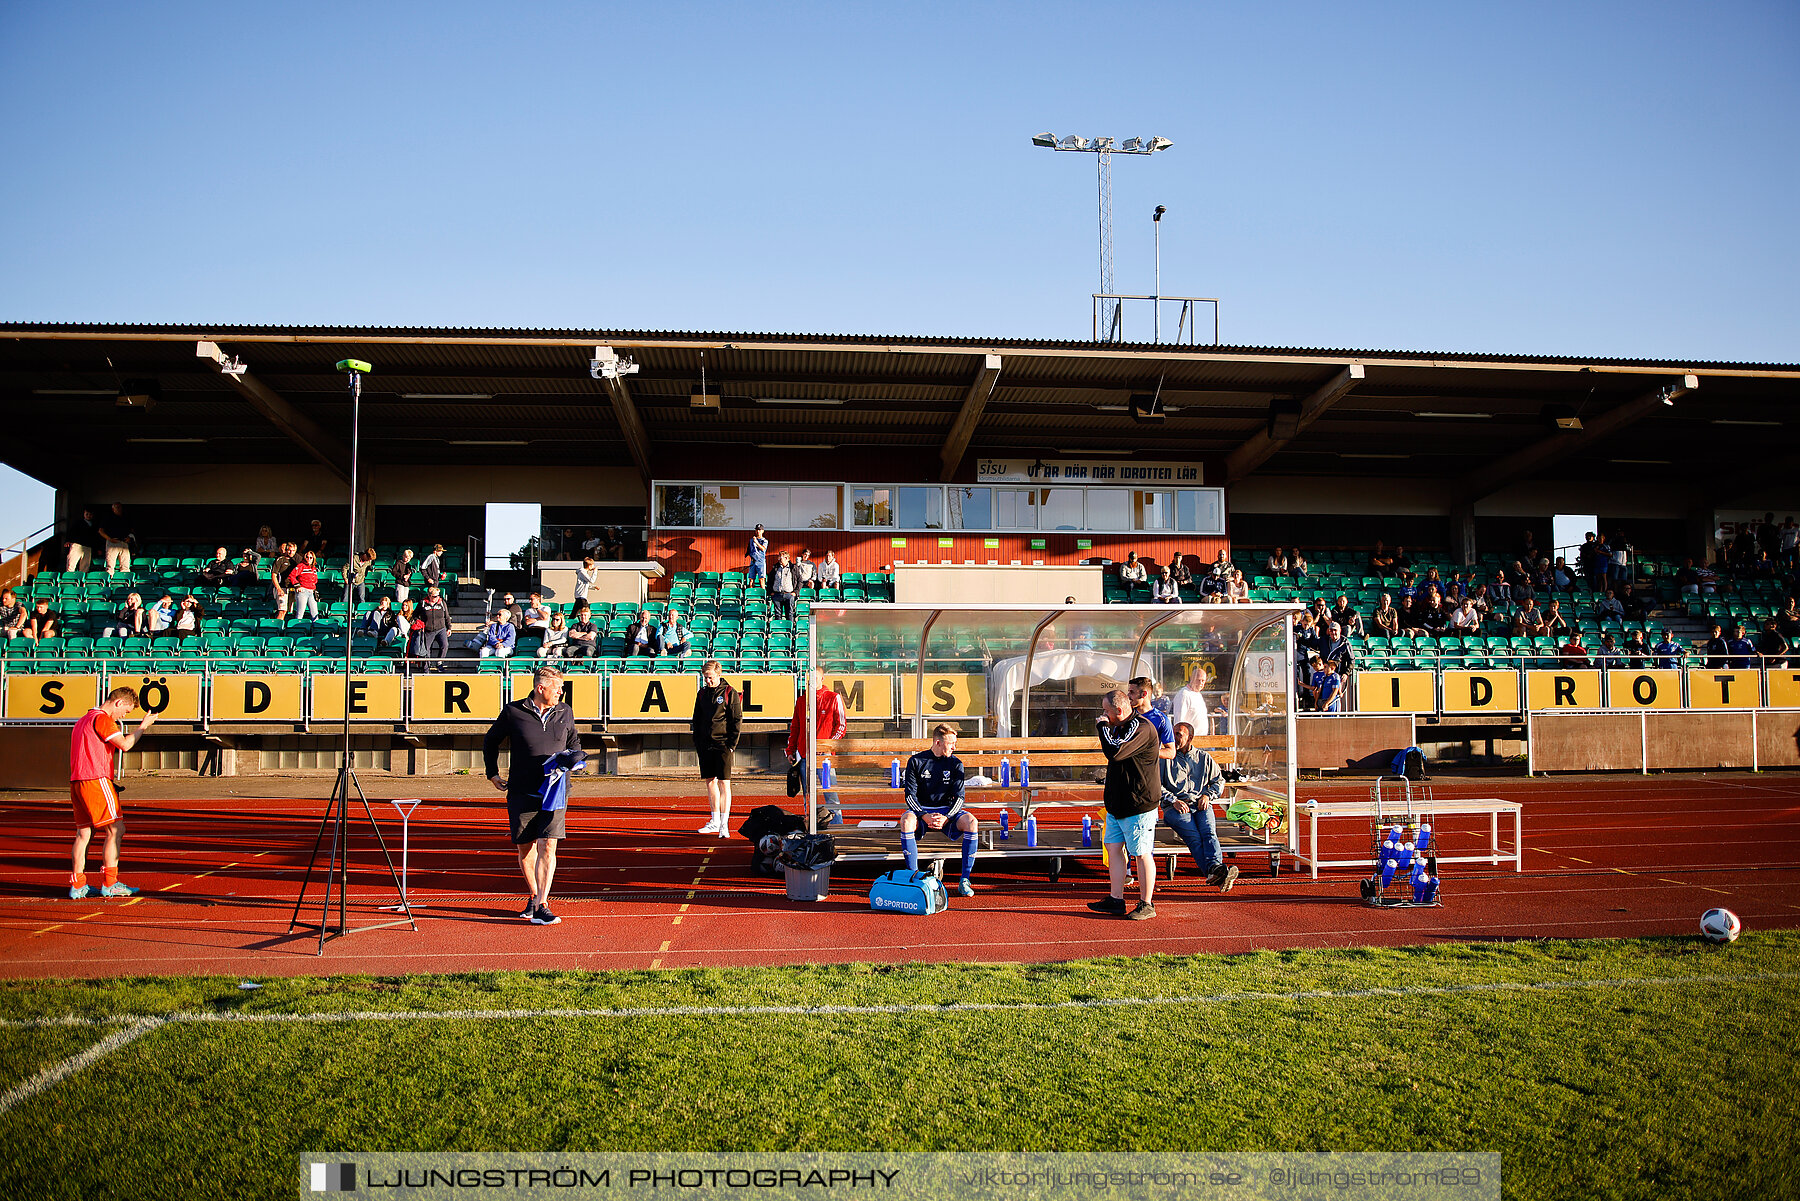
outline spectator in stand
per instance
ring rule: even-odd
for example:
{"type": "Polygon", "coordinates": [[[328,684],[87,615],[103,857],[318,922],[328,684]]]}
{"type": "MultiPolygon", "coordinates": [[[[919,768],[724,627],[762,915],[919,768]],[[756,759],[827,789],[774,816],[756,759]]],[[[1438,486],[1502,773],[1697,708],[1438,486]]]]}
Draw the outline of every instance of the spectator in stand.
{"type": "Polygon", "coordinates": [[[1493,606],[1507,606],[1513,603],[1512,587],[1508,580],[1505,570],[1496,569],[1492,583],[1488,588],[1488,594],[1493,606]]]}
{"type": "Polygon", "coordinates": [[[1580,631],[1571,627],[1559,649],[1559,657],[1562,665],[1566,668],[1586,668],[1589,663],[1588,653],[1582,642],[1580,631]]]}
{"type": "Polygon", "coordinates": [[[1602,622],[1613,621],[1624,622],[1624,608],[1611,589],[1607,589],[1602,598],[1595,602],[1595,616],[1602,622]]]}
{"type": "Polygon", "coordinates": [[[523,611],[523,624],[519,627],[522,634],[529,635],[535,633],[542,635],[550,627],[551,610],[543,600],[541,592],[534,590],[529,595],[529,602],[523,611]]]}
{"type": "Polygon", "coordinates": [[[281,544],[275,537],[270,526],[265,524],[259,527],[258,535],[254,541],[253,546],[259,556],[263,558],[271,557],[279,553],[281,544]]]}
{"type": "Polygon", "coordinates": [[[1651,666],[1651,648],[1648,644],[1645,631],[1640,628],[1632,631],[1621,647],[1621,654],[1625,661],[1625,665],[1634,669],[1643,669],[1651,666]]]}
{"type": "MultiPolygon", "coordinates": [[[[1581,576],[1591,581],[1596,572],[1596,564],[1599,548],[1595,532],[1587,532],[1584,537],[1584,541],[1577,550],[1577,561],[1576,566],[1581,576]]],[[[1563,562],[1559,557],[1558,562],[1563,562]]]]}
{"type": "Polygon", "coordinates": [[[762,524],[758,522],[755,526],[746,546],[745,557],[748,561],[748,568],[746,572],[747,582],[750,586],[762,585],[766,587],[767,579],[767,556],[770,544],[762,524]]]}
{"type": "Polygon", "coordinates": [[[1605,589],[1607,582],[1611,577],[1614,554],[1614,549],[1606,536],[1602,534],[1596,536],[1590,577],[1588,581],[1589,590],[1597,594],[1605,589]]]}
{"type": "Polygon", "coordinates": [[[1469,593],[1465,599],[1473,603],[1478,613],[1484,620],[1493,614],[1495,606],[1494,602],[1490,595],[1486,584],[1478,584],[1469,593]]]}
{"type": "Polygon", "coordinates": [[[204,615],[204,611],[198,599],[192,594],[183,599],[175,611],[173,624],[167,632],[168,636],[179,642],[200,636],[204,615]]]}
{"type": "Polygon", "coordinates": [[[428,662],[428,670],[441,671],[449,652],[451,621],[448,607],[438,588],[428,586],[425,598],[415,613],[417,647],[417,655],[428,662]]]}
{"type": "Polygon", "coordinates": [[[574,619],[568,629],[568,640],[565,653],[568,658],[579,658],[594,657],[597,653],[600,631],[591,618],[591,608],[584,602],[577,602],[574,613],[574,619]]]}
{"type": "Polygon", "coordinates": [[[410,591],[417,567],[411,547],[403,549],[391,568],[395,583],[395,599],[400,602],[409,599],[410,591]]]}
{"type": "Polygon", "coordinates": [[[1551,587],[1560,592],[1567,592],[1572,591],[1576,575],[1571,571],[1564,558],[1560,556],[1556,559],[1549,576],[1549,582],[1551,587]]]}
{"type": "Polygon", "coordinates": [[[1322,658],[1320,670],[1314,674],[1313,689],[1316,711],[1324,713],[1341,712],[1343,692],[1343,678],[1329,658],[1322,658]]]}
{"type": "Polygon", "coordinates": [[[1666,670],[1673,670],[1681,668],[1687,649],[1674,641],[1670,630],[1665,627],[1660,632],[1660,640],[1651,650],[1655,657],[1655,667],[1666,670]]]}
{"type": "Polygon", "coordinates": [[[605,533],[601,543],[599,557],[604,560],[611,561],[623,561],[625,546],[625,541],[618,528],[609,526],[605,528],[605,533]]]}
{"type": "Polygon", "coordinates": [[[1745,625],[1740,622],[1734,626],[1733,637],[1727,642],[1727,649],[1731,657],[1730,667],[1735,670],[1754,670],[1760,666],[1757,644],[1748,637],[1745,625]]]}
{"type": "Polygon", "coordinates": [[[1296,584],[1309,577],[1309,565],[1300,548],[1295,546],[1289,556],[1289,568],[1292,579],[1296,584]]]}
{"type": "Polygon", "coordinates": [[[1627,583],[1617,595],[1625,621],[1635,623],[1644,621],[1647,614],[1647,607],[1645,601],[1635,590],[1634,585],[1627,583]]]}
{"type": "Polygon", "coordinates": [[[1800,639],[1800,604],[1791,593],[1787,598],[1783,608],[1774,616],[1780,632],[1792,643],[1800,639]]]}
{"type": "Polygon", "coordinates": [[[284,543],[279,546],[275,557],[269,560],[271,595],[276,619],[285,624],[288,618],[290,601],[287,577],[297,562],[297,555],[293,543],[284,543]]]}
{"type": "Polygon", "coordinates": [[[1703,664],[1706,668],[1725,669],[1730,666],[1730,654],[1729,641],[1724,635],[1722,626],[1718,623],[1713,623],[1710,628],[1710,635],[1705,643],[1703,664]]]}
{"type": "Polygon", "coordinates": [[[1778,554],[1783,566],[1793,570],[1799,564],[1796,553],[1800,553],[1800,524],[1796,523],[1794,516],[1789,514],[1777,530],[1778,554]]]}
{"type": "Polygon", "coordinates": [[[357,624],[357,632],[374,639],[382,646],[390,646],[398,644],[402,636],[401,613],[393,608],[390,598],[384,595],[378,598],[375,608],[368,610],[357,624]]]}
{"type": "MultiPolygon", "coordinates": [[[[132,591],[127,596],[123,605],[116,611],[113,623],[103,629],[102,636],[127,638],[142,636],[147,632],[148,614],[143,605],[140,592],[132,591]]],[[[4,604],[0,602],[0,628],[4,628],[4,604]]]]}
{"type": "Polygon", "coordinates": [[[1120,566],[1119,575],[1124,587],[1126,602],[1132,601],[1137,587],[1142,584],[1147,597],[1149,593],[1149,579],[1146,567],[1140,560],[1136,551],[1128,553],[1127,560],[1120,566]]]}
{"type": "Polygon", "coordinates": [[[1778,669],[1788,667],[1790,646],[1788,639],[1781,634],[1776,619],[1772,617],[1765,621],[1761,632],[1755,641],[1756,650],[1761,659],[1760,666],[1765,669],[1778,669]]]}
{"type": "Polygon", "coordinates": [[[1560,601],[1552,599],[1544,615],[1543,620],[1545,634],[1552,637],[1560,637],[1562,633],[1571,628],[1570,624],[1562,614],[1560,608],[1560,601]]]}
{"type": "Polygon", "coordinates": [[[297,548],[301,556],[310,551],[314,554],[316,563],[322,560],[328,552],[328,546],[321,520],[316,518],[310,521],[308,532],[297,548]]]}
{"type": "Polygon", "coordinates": [[[796,613],[797,574],[786,551],[778,556],[777,564],[769,579],[769,594],[777,618],[791,621],[796,613]]]}
{"type": "Polygon", "coordinates": [[[523,609],[517,601],[512,593],[504,592],[501,597],[501,604],[497,607],[504,608],[507,612],[509,621],[517,631],[523,624],[523,609]]]}
{"type": "Polygon", "coordinates": [[[0,592],[0,637],[10,640],[23,635],[27,612],[27,605],[21,604],[14,589],[8,588],[0,592]]]}
{"type": "Polygon", "coordinates": [[[172,594],[166,592],[147,612],[146,625],[149,636],[153,638],[169,629],[174,622],[176,606],[172,594]]]}
{"type": "Polygon", "coordinates": [[[1422,631],[1434,636],[1440,633],[1447,627],[1450,615],[1444,607],[1439,594],[1434,591],[1426,592],[1424,607],[1419,616],[1419,624],[1422,631]]]}
{"type": "Polygon", "coordinates": [[[1757,524],[1756,535],[1759,550],[1773,558],[1779,554],[1779,527],[1775,524],[1773,512],[1768,512],[1761,523],[1757,524]]]}
{"type": "Polygon", "coordinates": [[[648,613],[640,611],[636,616],[633,622],[627,629],[625,636],[627,657],[642,655],[654,657],[658,648],[657,631],[648,613]]]}
{"type": "Polygon", "coordinates": [[[482,631],[471,637],[466,644],[468,649],[476,651],[479,657],[509,658],[516,649],[517,630],[508,612],[502,608],[496,608],[482,631]]]}
{"type": "Polygon", "coordinates": [[[1437,595],[1441,601],[1448,602],[1452,600],[1437,567],[1433,566],[1428,569],[1419,583],[1418,587],[1437,595]]]}
{"type": "Polygon", "coordinates": [[[1230,555],[1226,549],[1220,548],[1210,568],[1216,573],[1223,574],[1232,566],[1230,555]]]}
{"type": "Polygon", "coordinates": [[[65,570],[71,572],[85,572],[92,569],[94,548],[104,544],[94,526],[94,515],[91,509],[83,509],[80,518],[68,522],[63,543],[65,551],[65,570]]]}
{"type": "Polygon", "coordinates": [[[570,635],[563,615],[558,612],[552,615],[548,625],[544,628],[542,642],[537,652],[537,658],[561,658],[566,654],[569,646],[570,635]]]}
{"type": "MultiPolygon", "coordinates": [[[[356,609],[367,604],[367,575],[377,556],[374,548],[366,548],[347,562],[345,569],[346,579],[346,598],[349,604],[348,613],[354,613],[356,609]]],[[[403,596],[399,598],[403,601],[408,598],[403,596]]]]}
{"type": "Polygon", "coordinates": [[[604,541],[596,531],[590,528],[584,531],[580,549],[586,555],[598,558],[604,541]]]}
{"type": "Polygon", "coordinates": [[[1372,623],[1374,627],[1374,633],[1388,637],[1397,636],[1400,631],[1399,611],[1393,608],[1391,594],[1383,592],[1380,596],[1377,608],[1372,615],[1372,623]]]}
{"type": "Polygon", "coordinates": [[[301,619],[310,611],[312,620],[317,621],[319,617],[317,598],[317,557],[314,551],[308,550],[301,555],[300,561],[288,572],[287,583],[292,593],[291,604],[291,614],[295,620],[301,619]]]}
{"type": "Polygon", "coordinates": [[[1203,604],[1222,603],[1228,599],[1226,581],[1218,573],[1210,571],[1201,579],[1198,590],[1198,602],[1203,604]]]}
{"type": "Polygon", "coordinates": [[[1542,556],[1535,542],[1533,530],[1527,529],[1522,531],[1520,540],[1516,548],[1516,555],[1518,560],[1527,563],[1533,562],[1542,556]]]}
{"type": "Polygon", "coordinates": [[[660,631],[660,654],[671,656],[682,656],[688,652],[692,639],[692,632],[681,615],[676,612],[670,612],[660,631]]]}
{"type": "Polygon", "coordinates": [[[1369,567],[1371,574],[1386,579],[1394,574],[1394,556],[1387,551],[1382,541],[1378,540],[1369,558],[1369,567]]]}
{"type": "Polygon", "coordinates": [[[1683,565],[1675,574],[1675,582],[1679,593],[1683,595],[1696,596],[1700,594],[1701,588],[1700,574],[1693,559],[1690,557],[1685,559],[1683,565]]]}
{"type": "Polygon", "coordinates": [[[1423,604],[1410,596],[1403,596],[1401,604],[1397,611],[1397,619],[1400,632],[1409,636],[1419,634],[1423,629],[1422,618],[1423,604]]]}
{"type": "Polygon", "coordinates": [[[61,622],[60,615],[49,609],[49,600],[44,597],[37,597],[34,602],[32,609],[26,618],[23,627],[23,633],[26,638],[34,642],[61,637],[61,622]]]}
{"type": "Polygon", "coordinates": [[[1322,629],[1331,620],[1330,607],[1323,596],[1316,596],[1307,611],[1312,615],[1316,627],[1322,629]]]}
{"type": "Polygon", "coordinates": [[[1226,598],[1232,603],[1249,603],[1251,599],[1249,586],[1240,570],[1234,567],[1230,572],[1227,584],[1226,598]]]}
{"type": "Polygon", "coordinates": [[[841,569],[834,552],[828,550],[824,560],[819,567],[819,587],[835,590],[841,588],[841,569]]]}
{"type": "Polygon", "coordinates": [[[810,548],[803,548],[795,562],[794,566],[799,590],[810,590],[817,594],[818,589],[817,576],[817,565],[813,559],[810,548]]]}
{"type": "Polygon", "coordinates": [[[1451,615],[1448,625],[1451,630],[1462,635],[1479,634],[1482,622],[1481,614],[1473,599],[1464,599],[1451,615]]]}
{"type": "Polygon", "coordinates": [[[587,601],[593,584],[598,576],[595,561],[591,555],[585,555],[574,573],[574,597],[577,604],[587,601]]]}
{"type": "MultiPolygon", "coordinates": [[[[1304,658],[1297,668],[1297,707],[1303,712],[1316,712],[1318,708],[1319,681],[1325,665],[1318,651],[1309,649],[1304,652],[1304,658]]],[[[1297,657],[1302,653],[1297,645],[1296,652],[1297,657]]]]}
{"type": "MultiPolygon", "coordinates": [[[[420,564],[420,577],[425,586],[443,586],[446,575],[443,562],[444,546],[434,543],[430,552],[420,564]]],[[[584,596],[578,585],[577,598],[584,596]]]]}
{"type": "Polygon", "coordinates": [[[225,547],[221,546],[215,550],[215,558],[206,562],[197,572],[201,583],[215,587],[222,585],[235,576],[237,566],[229,557],[225,547]]]}
{"type": "Polygon", "coordinates": [[[1615,644],[1613,635],[1609,632],[1601,634],[1599,644],[1593,656],[1593,666],[1602,670],[1618,669],[1625,665],[1623,658],[1615,644]]]}
{"type": "Polygon", "coordinates": [[[132,569],[132,552],[131,545],[135,537],[134,526],[126,514],[123,504],[114,502],[109,513],[102,518],[96,532],[102,540],[105,552],[105,569],[110,578],[116,571],[130,573],[132,569]]]}
{"type": "Polygon", "coordinates": [[[1337,622],[1331,622],[1322,627],[1325,635],[1320,641],[1320,656],[1327,664],[1331,665],[1342,675],[1347,678],[1354,669],[1354,654],[1349,640],[1345,638],[1342,627],[1337,622]]]}
{"type": "Polygon", "coordinates": [[[247,589],[254,587],[260,577],[261,555],[252,548],[246,548],[236,564],[232,577],[233,586],[247,589]]]}
{"type": "Polygon", "coordinates": [[[1611,560],[1609,574],[1616,591],[1630,586],[1634,579],[1631,548],[1627,545],[1623,532],[1615,535],[1610,545],[1611,551],[1611,560]]]}
{"type": "MultiPolygon", "coordinates": [[[[1194,570],[1187,562],[1185,556],[1177,552],[1172,557],[1167,572],[1178,590],[1192,587],[1194,580],[1194,570]]],[[[1155,577],[1151,578],[1153,601],[1154,599],[1155,577]]]]}
{"type": "Polygon", "coordinates": [[[1169,567],[1165,566],[1161,570],[1157,578],[1152,585],[1152,603],[1180,604],[1179,590],[1169,567]]]}
{"type": "Polygon", "coordinates": [[[1290,562],[1283,548],[1278,546],[1272,549],[1266,561],[1266,568],[1270,576],[1278,580],[1288,576],[1290,569],[1290,562]]]}
{"type": "Polygon", "coordinates": [[[1396,546],[1392,557],[1393,565],[1396,572],[1410,571],[1415,565],[1403,546],[1396,546]]]}

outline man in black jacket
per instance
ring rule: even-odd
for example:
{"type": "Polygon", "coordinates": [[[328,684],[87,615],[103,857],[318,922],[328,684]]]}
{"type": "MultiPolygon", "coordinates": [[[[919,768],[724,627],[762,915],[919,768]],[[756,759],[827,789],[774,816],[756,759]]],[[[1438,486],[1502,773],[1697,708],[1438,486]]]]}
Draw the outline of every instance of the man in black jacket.
{"type": "MultiPolygon", "coordinates": [[[[442,672],[449,648],[451,621],[449,611],[436,586],[428,587],[425,600],[418,607],[414,618],[421,623],[415,649],[418,657],[428,661],[427,670],[442,672]]],[[[411,632],[407,631],[404,636],[411,638],[411,632]]]]}
{"type": "Polygon", "coordinates": [[[690,730],[698,756],[701,777],[705,781],[711,805],[711,818],[698,832],[730,838],[729,820],[732,797],[730,779],[733,753],[739,740],[742,717],[741,695],[723,680],[721,664],[715,659],[708,659],[702,666],[702,685],[697,690],[690,730]]]}
{"type": "Polygon", "coordinates": [[[1104,697],[1104,715],[1097,723],[1102,752],[1108,761],[1103,797],[1106,813],[1103,839],[1110,876],[1109,898],[1089,903],[1090,910],[1144,921],[1155,916],[1153,897],[1155,878],[1154,843],[1156,820],[1161,796],[1160,763],[1161,738],[1150,722],[1134,712],[1124,691],[1115,689],[1104,697]],[[1141,901],[1128,915],[1124,895],[1129,857],[1137,858],[1141,901]]]}
{"type": "Polygon", "coordinates": [[[556,841],[565,837],[565,808],[544,812],[542,796],[546,761],[564,751],[580,751],[580,742],[570,707],[560,701],[564,677],[556,668],[547,665],[536,668],[531,696],[505,706],[485,737],[484,754],[487,776],[496,789],[505,792],[511,838],[517,850],[520,867],[532,893],[520,915],[534,924],[556,924],[561,920],[546,906],[555,870],[556,841]],[[500,775],[498,757],[502,741],[511,742],[510,775],[500,775]]]}

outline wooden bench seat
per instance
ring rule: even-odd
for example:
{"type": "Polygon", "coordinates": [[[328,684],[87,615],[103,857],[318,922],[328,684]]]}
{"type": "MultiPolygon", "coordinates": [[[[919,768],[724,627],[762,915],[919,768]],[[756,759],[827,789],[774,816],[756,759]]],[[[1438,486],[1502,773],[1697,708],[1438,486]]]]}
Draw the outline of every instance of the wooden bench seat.
{"type": "MultiPolygon", "coordinates": [[[[1009,838],[1000,839],[998,825],[982,823],[977,863],[999,859],[1031,859],[1044,861],[1052,883],[1061,875],[1063,859],[1102,857],[1101,830],[1096,823],[1091,846],[1082,846],[1080,827],[1039,827],[1037,846],[1028,846],[1022,822],[1013,825],[1009,838]]],[[[838,862],[886,862],[904,859],[898,829],[847,825],[828,828],[838,849],[838,862]]],[[[1219,839],[1222,853],[1229,859],[1243,854],[1267,858],[1270,876],[1278,875],[1284,844],[1270,842],[1231,823],[1220,823],[1219,839]]],[[[941,877],[945,861],[960,861],[960,845],[934,832],[921,832],[918,841],[919,860],[941,877]]],[[[1171,828],[1158,826],[1153,853],[1166,861],[1165,879],[1174,879],[1178,857],[1187,854],[1186,847],[1171,828]]]]}

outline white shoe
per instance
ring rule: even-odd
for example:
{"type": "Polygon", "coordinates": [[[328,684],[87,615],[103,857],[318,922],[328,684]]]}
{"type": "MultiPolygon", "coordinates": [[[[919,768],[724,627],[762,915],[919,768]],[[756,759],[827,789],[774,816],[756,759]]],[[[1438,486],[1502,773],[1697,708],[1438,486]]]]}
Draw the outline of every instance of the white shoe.
{"type": "Polygon", "coordinates": [[[731,836],[731,832],[728,826],[722,823],[717,832],[717,836],[722,839],[726,839],[731,836]]]}
{"type": "Polygon", "coordinates": [[[718,834],[721,830],[721,826],[717,817],[715,817],[698,829],[699,834],[718,834]]]}

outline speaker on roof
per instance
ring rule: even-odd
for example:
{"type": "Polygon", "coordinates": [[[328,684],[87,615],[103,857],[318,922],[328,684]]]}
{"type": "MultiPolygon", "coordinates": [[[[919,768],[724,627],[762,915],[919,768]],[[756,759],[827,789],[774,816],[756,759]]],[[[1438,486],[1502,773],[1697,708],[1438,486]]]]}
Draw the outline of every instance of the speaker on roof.
{"type": "Polygon", "coordinates": [[[1152,423],[1161,423],[1166,416],[1160,396],[1154,393],[1139,393],[1129,395],[1129,406],[1132,417],[1139,422],[1152,423]]]}

